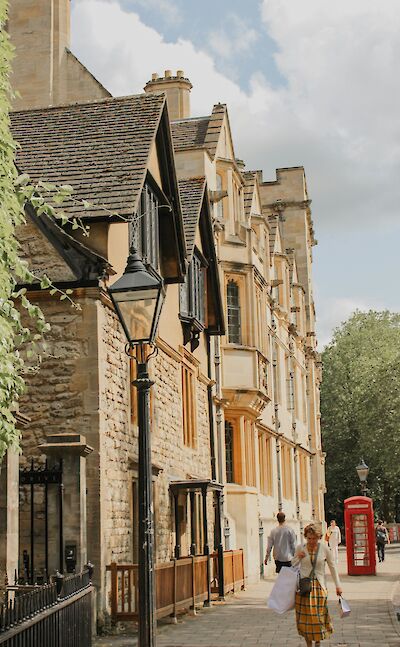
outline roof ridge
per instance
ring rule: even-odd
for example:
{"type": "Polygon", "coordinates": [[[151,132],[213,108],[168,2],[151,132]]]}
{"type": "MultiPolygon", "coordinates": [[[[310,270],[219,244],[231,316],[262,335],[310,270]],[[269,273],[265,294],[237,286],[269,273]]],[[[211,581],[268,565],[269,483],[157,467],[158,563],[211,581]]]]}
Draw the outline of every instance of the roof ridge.
{"type": "Polygon", "coordinates": [[[131,95],[127,95],[115,97],[111,96],[96,100],[92,100],[70,103],[66,103],[54,105],[48,105],[38,106],[30,108],[18,110],[12,110],[10,113],[14,115],[24,113],[43,112],[44,110],[53,111],[61,109],[70,109],[79,106],[85,106],[126,101],[130,99],[144,98],[152,100],[155,98],[166,97],[165,93],[140,93],[131,95]]]}
{"type": "Polygon", "coordinates": [[[184,181],[201,180],[206,180],[206,176],[204,175],[198,175],[200,176],[195,176],[187,178],[181,178],[177,181],[179,182],[184,181]]]}
{"type": "Polygon", "coordinates": [[[205,116],[190,117],[173,120],[171,120],[171,124],[181,123],[191,121],[207,119],[210,119],[211,115],[203,115],[205,116]]]}

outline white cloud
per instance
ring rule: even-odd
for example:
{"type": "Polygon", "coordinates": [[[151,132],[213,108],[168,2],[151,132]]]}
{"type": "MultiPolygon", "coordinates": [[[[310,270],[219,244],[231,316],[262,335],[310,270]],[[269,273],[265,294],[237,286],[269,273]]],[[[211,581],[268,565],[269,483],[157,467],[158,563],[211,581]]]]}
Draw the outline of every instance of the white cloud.
{"type": "MultiPolygon", "coordinates": [[[[262,60],[252,76],[247,93],[217,70],[212,55],[198,49],[188,40],[167,41],[155,30],[143,24],[137,14],[123,10],[117,0],[77,0],[73,6],[73,50],[114,95],[140,92],[153,71],[162,73],[164,69],[183,69],[194,85],[192,93],[193,114],[209,114],[213,104],[219,101],[228,103],[237,156],[246,160],[249,168],[263,168],[265,179],[273,178],[275,167],[304,164],[306,170],[316,229],[327,240],[330,232],[370,230],[372,235],[377,226],[389,228],[397,220],[400,197],[400,121],[398,114],[400,95],[400,77],[397,72],[397,62],[400,58],[400,5],[398,0],[350,0],[333,3],[326,0],[263,0],[263,21],[270,37],[275,41],[277,65],[286,85],[275,89],[268,83],[262,60]]],[[[328,339],[339,305],[347,315],[350,307],[371,307],[366,303],[358,303],[356,296],[342,304],[336,294],[332,294],[318,305],[321,332],[324,340],[328,339]]],[[[220,42],[214,42],[214,52],[227,66],[234,47],[258,46],[254,34],[240,42],[240,29],[220,32],[220,42]]],[[[361,249],[353,253],[363,262],[361,249]]],[[[358,294],[354,286],[345,294],[358,294]]],[[[338,285],[337,294],[344,292],[343,286],[338,285]]],[[[381,296],[384,308],[385,297],[383,288],[381,296]]]]}
{"type": "Polygon", "coordinates": [[[259,37],[258,32],[249,26],[241,17],[234,13],[228,13],[222,26],[217,29],[209,31],[208,42],[209,49],[222,59],[230,59],[234,54],[246,52],[252,48],[259,37]]]}
{"type": "Polygon", "coordinates": [[[163,17],[167,23],[181,23],[182,19],[179,9],[173,1],[169,0],[130,0],[133,5],[140,6],[145,8],[154,10],[162,14],[163,17]]]}
{"type": "Polygon", "coordinates": [[[136,13],[124,11],[117,2],[108,2],[104,0],[79,0],[74,5],[72,14],[73,24],[73,49],[93,73],[115,95],[134,94],[142,91],[145,84],[151,77],[152,72],[163,73],[164,69],[183,69],[189,75],[194,86],[192,93],[192,102],[194,113],[208,114],[213,104],[222,99],[235,103],[246,98],[237,85],[216,71],[214,61],[210,55],[196,49],[189,40],[179,39],[173,43],[166,42],[156,30],[144,24],[136,13]]]}
{"type": "Polygon", "coordinates": [[[381,300],[373,301],[368,301],[344,297],[336,297],[328,298],[323,295],[317,299],[318,348],[321,352],[331,339],[333,330],[338,327],[357,311],[382,310],[386,308],[381,300]]]}

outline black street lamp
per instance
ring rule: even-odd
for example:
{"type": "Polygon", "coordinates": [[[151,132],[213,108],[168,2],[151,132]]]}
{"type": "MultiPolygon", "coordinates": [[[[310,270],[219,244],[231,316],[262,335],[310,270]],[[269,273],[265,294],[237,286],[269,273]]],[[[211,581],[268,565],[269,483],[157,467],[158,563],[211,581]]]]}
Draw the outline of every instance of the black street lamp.
{"type": "Polygon", "coordinates": [[[366,496],[367,489],[367,485],[366,483],[369,471],[369,468],[364,461],[364,459],[361,459],[361,462],[356,468],[357,473],[360,481],[361,487],[361,491],[363,496],[366,496]]]}
{"type": "Polygon", "coordinates": [[[164,281],[155,271],[146,269],[134,247],[131,247],[126,268],[123,275],[109,289],[109,293],[120,321],[124,329],[128,342],[125,349],[128,355],[135,358],[137,363],[137,377],[133,383],[138,391],[138,454],[139,538],[138,564],[139,574],[139,647],[156,647],[155,616],[154,563],[153,547],[154,543],[150,425],[150,389],[153,383],[148,376],[148,360],[153,353],[148,354],[148,345],[153,346],[165,295],[164,281]]]}

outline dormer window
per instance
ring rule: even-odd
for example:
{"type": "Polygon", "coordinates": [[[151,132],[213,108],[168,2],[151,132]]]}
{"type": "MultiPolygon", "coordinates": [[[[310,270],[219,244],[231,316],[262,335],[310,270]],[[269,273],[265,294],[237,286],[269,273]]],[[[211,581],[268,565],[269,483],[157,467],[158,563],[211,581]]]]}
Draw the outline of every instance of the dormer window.
{"type": "Polygon", "coordinates": [[[184,283],[180,285],[180,318],[186,324],[188,324],[191,332],[201,332],[204,328],[206,324],[206,271],[207,263],[199,251],[195,249],[192,259],[189,265],[187,274],[184,283]]]}
{"type": "Polygon", "coordinates": [[[149,185],[145,184],[141,194],[140,203],[140,207],[136,218],[130,224],[130,243],[133,242],[144,263],[150,265],[158,271],[159,269],[159,230],[158,215],[159,201],[156,195],[149,185]]]}

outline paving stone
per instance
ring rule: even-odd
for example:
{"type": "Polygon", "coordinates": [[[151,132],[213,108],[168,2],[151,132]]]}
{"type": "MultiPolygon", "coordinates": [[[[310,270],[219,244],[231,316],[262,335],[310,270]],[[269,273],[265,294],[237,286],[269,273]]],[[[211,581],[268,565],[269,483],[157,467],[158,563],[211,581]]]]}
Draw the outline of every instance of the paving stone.
{"type": "MultiPolygon", "coordinates": [[[[294,612],[279,616],[267,608],[266,601],[275,579],[269,578],[255,585],[249,586],[247,590],[228,598],[225,604],[217,604],[193,617],[187,616],[176,625],[159,624],[157,647],[214,647],[218,645],[229,647],[304,647],[305,643],[297,634],[294,612]]],[[[379,566],[377,576],[348,577],[345,573],[344,550],[341,551],[339,568],[345,597],[349,601],[352,611],[348,618],[340,619],[339,606],[335,598],[333,586],[328,576],[329,606],[335,631],[332,637],[321,644],[332,647],[400,647],[400,624],[397,620],[392,603],[392,599],[400,580],[400,546],[390,546],[387,552],[387,558],[383,564],[379,566]]],[[[129,642],[124,642],[124,636],[95,641],[95,647],[123,647],[136,645],[135,638],[131,636],[129,642]]]]}

